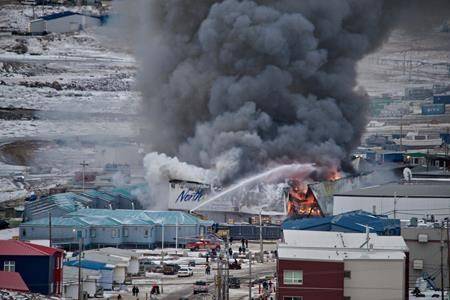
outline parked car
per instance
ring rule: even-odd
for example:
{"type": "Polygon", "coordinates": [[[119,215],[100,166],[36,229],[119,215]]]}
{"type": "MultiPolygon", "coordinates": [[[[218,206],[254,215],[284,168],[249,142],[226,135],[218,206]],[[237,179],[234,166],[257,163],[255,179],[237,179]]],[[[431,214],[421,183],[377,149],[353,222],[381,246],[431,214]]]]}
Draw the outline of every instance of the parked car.
{"type": "Polygon", "coordinates": [[[209,291],[208,284],[204,281],[196,281],[193,286],[193,293],[195,294],[204,293],[208,293],[209,291]]]}
{"type": "Polygon", "coordinates": [[[212,249],[219,250],[220,248],[220,242],[208,240],[198,240],[200,241],[189,242],[186,244],[186,248],[191,250],[192,251],[197,251],[203,249],[207,249],[214,250],[212,249]]]}
{"type": "Polygon", "coordinates": [[[178,277],[188,277],[193,276],[193,270],[191,268],[187,267],[181,267],[178,271],[178,277]]]}
{"type": "Polygon", "coordinates": [[[180,268],[180,266],[176,264],[164,264],[163,269],[163,274],[166,275],[173,275],[177,274],[177,273],[180,268]]]}
{"type": "Polygon", "coordinates": [[[140,271],[143,272],[163,273],[163,268],[160,264],[153,261],[149,261],[145,260],[147,261],[140,262],[140,271]]]}

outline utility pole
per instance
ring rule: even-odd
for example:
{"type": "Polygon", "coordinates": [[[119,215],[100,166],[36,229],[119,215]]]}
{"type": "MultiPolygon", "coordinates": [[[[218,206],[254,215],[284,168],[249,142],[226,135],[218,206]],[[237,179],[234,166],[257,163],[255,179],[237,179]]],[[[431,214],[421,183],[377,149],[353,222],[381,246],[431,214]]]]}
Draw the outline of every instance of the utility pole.
{"type": "Polygon", "coordinates": [[[220,300],[222,299],[222,274],[221,261],[219,258],[217,261],[217,270],[216,279],[217,295],[217,299],[220,300]]]}
{"type": "Polygon", "coordinates": [[[444,222],[442,222],[441,227],[441,232],[440,236],[441,248],[440,246],[441,252],[441,259],[440,268],[441,286],[441,299],[444,299],[444,265],[443,263],[444,259],[443,255],[444,245],[443,236],[444,222]]]}
{"type": "Polygon", "coordinates": [[[396,209],[397,199],[396,192],[394,192],[394,212],[393,210],[394,215],[394,219],[396,219],[396,209]]]}
{"type": "Polygon", "coordinates": [[[84,161],[80,164],[82,167],[82,189],[84,193],[85,190],[85,168],[90,164],[88,164],[83,160],[84,161]]]}
{"type": "Polygon", "coordinates": [[[164,251],[165,234],[165,227],[163,222],[162,227],[162,251],[164,251]]]}
{"type": "Polygon", "coordinates": [[[450,139],[449,130],[450,130],[448,127],[446,131],[445,142],[445,155],[446,157],[449,155],[449,151],[448,140],[450,139]]]}
{"type": "Polygon", "coordinates": [[[263,245],[262,225],[262,210],[260,210],[259,217],[259,226],[260,244],[260,262],[263,263],[264,263],[263,245]]]}
{"type": "Polygon", "coordinates": [[[449,296],[450,292],[450,246],[450,240],[449,221],[449,217],[446,218],[446,223],[447,241],[447,276],[448,282],[447,293],[449,296]]]}
{"type": "Polygon", "coordinates": [[[81,264],[82,250],[82,237],[79,237],[79,244],[78,263],[78,300],[82,300],[83,299],[82,278],[81,264]]]}
{"type": "Polygon", "coordinates": [[[178,220],[178,216],[176,219],[175,237],[175,241],[176,245],[175,246],[177,252],[178,249],[178,225],[179,227],[178,220]]]}
{"type": "Polygon", "coordinates": [[[403,113],[401,113],[400,120],[400,151],[403,151],[403,113]]]}
{"type": "Polygon", "coordinates": [[[252,260],[251,253],[250,251],[248,252],[249,258],[249,292],[248,290],[249,294],[249,300],[253,299],[252,298],[252,260]]]}
{"type": "Polygon", "coordinates": [[[51,216],[51,212],[49,211],[48,219],[49,227],[49,247],[52,247],[52,229],[51,216]]]}

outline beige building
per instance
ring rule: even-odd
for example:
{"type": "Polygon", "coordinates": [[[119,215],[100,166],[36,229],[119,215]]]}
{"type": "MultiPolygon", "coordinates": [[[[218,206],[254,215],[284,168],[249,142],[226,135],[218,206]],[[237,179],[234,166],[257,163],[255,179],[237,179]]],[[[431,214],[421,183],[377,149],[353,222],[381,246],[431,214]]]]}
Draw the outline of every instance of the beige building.
{"type": "MultiPolygon", "coordinates": [[[[296,292],[306,299],[312,293],[318,289],[324,290],[318,295],[325,299],[335,299],[341,297],[345,299],[354,299],[375,300],[386,299],[399,300],[408,298],[408,247],[401,236],[380,236],[372,234],[329,232],[293,230],[283,230],[284,241],[278,244],[279,263],[277,272],[281,274],[286,270],[290,271],[294,268],[303,275],[302,282],[303,286],[299,286],[296,292]],[[315,278],[315,274],[321,274],[320,279],[315,278]],[[321,286],[324,281],[328,286],[321,286]],[[326,292],[333,290],[333,294],[326,292]]],[[[291,290],[286,287],[280,294],[280,296],[290,295],[291,290]]]]}
{"type": "Polygon", "coordinates": [[[414,286],[417,279],[426,273],[434,277],[434,281],[437,287],[441,288],[441,277],[440,273],[441,255],[441,234],[444,246],[442,250],[444,267],[444,287],[448,288],[448,277],[447,256],[448,252],[447,235],[447,228],[434,228],[431,223],[429,226],[409,227],[405,227],[401,229],[401,233],[409,249],[409,280],[410,286],[414,286]]]}
{"type": "Polygon", "coordinates": [[[344,298],[353,299],[377,300],[382,299],[405,299],[405,256],[403,252],[385,252],[369,253],[365,259],[364,254],[359,257],[354,257],[344,261],[345,271],[351,273],[344,280],[344,298]]]}

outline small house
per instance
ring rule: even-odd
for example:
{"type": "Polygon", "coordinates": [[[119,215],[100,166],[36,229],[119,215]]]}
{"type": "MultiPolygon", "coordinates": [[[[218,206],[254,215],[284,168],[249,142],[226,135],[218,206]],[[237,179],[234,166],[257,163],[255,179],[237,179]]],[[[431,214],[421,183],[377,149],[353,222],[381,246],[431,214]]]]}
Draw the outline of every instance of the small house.
{"type": "Polygon", "coordinates": [[[74,32],[82,30],[86,28],[91,27],[100,26],[102,22],[101,18],[96,16],[91,16],[69,11],[64,12],[51,14],[52,15],[43,16],[30,22],[29,29],[30,33],[34,34],[53,33],[63,33],[74,32]]]}

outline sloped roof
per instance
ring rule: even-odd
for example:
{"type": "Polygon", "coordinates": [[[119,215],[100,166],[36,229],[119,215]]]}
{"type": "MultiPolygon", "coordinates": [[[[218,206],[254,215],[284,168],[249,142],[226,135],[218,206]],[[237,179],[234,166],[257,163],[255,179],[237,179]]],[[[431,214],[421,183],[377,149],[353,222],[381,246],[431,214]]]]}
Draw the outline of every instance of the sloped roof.
{"type": "Polygon", "coordinates": [[[25,242],[14,240],[0,240],[0,255],[7,256],[50,256],[57,252],[61,252],[63,250],[43,246],[25,242]]]}
{"type": "MultiPolygon", "coordinates": [[[[89,225],[87,222],[80,218],[66,217],[51,217],[52,225],[53,226],[75,227],[85,227],[89,225]]],[[[44,226],[48,226],[49,222],[48,218],[41,218],[22,223],[21,226],[24,225],[44,226]]]]}
{"type": "Polygon", "coordinates": [[[26,284],[19,273],[15,272],[10,272],[0,271],[0,289],[12,290],[16,291],[25,292],[29,292],[29,290],[26,284]]]}
{"type": "Polygon", "coordinates": [[[125,224],[132,224],[133,220],[140,220],[153,224],[155,223],[167,225],[175,225],[177,222],[181,225],[194,225],[202,223],[200,219],[185,212],[179,211],[157,211],[139,210],[117,209],[113,210],[107,209],[82,209],[69,214],[67,216],[77,216],[81,217],[86,216],[102,216],[114,218],[116,220],[125,224]]]}
{"type": "Polygon", "coordinates": [[[68,261],[64,262],[64,265],[70,266],[77,267],[81,265],[82,268],[94,270],[111,270],[114,268],[113,267],[105,263],[89,260],[81,260],[81,264],[80,264],[79,264],[78,260],[70,260],[72,261],[68,261]]]}
{"type": "Polygon", "coordinates": [[[354,231],[364,233],[366,230],[365,226],[369,226],[370,232],[382,233],[389,229],[400,228],[400,220],[390,219],[381,216],[377,216],[361,210],[348,212],[334,216],[319,218],[289,219],[284,221],[282,225],[283,229],[308,230],[312,230],[319,227],[322,228],[326,227],[324,231],[331,230],[333,225],[354,231]]]}
{"type": "Polygon", "coordinates": [[[323,226],[328,225],[330,228],[333,217],[331,216],[327,216],[329,217],[319,217],[307,218],[297,219],[289,218],[285,220],[282,224],[283,229],[302,230],[312,229],[314,228],[323,226]]]}
{"type": "Polygon", "coordinates": [[[109,202],[117,202],[117,199],[113,196],[105,192],[100,191],[91,189],[89,190],[87,190],[80,194],[82,196],[91,198],[95,198],[103,200],[109,202]]]}
{"type": "Polygon", "coordinates": [[[68,216],[75,216],[83,218],[90,217],[108,217],[114,219],[122,224],[137,225],[153,225],[154,221],[150,217],[145,214],[145,211],[141,210],[130,210],[118,209],[114,210],[106,209],[82,209],[75,212],[68,214],[68,216]]]}
{"type": "MultiPolygon", "coordinates": [[[[65,11],[63,12],[55,13],[48,15],[40,17],[39,19],[42,19],[48,21],[48,20],[52,20],[64,17],[66,17],[74,15],[85,15],[80,13],[69,11],[65,11]]],[[[95,18],[99,18],[101,17],[86,15],[84,16],[95,18]]]]}
{"type": "Polygon", "coordinates": [[[177,224],[184,225],[195,225],[201,223],[200,219],[185,212],[177,211],[145,211],[145,214],[149,216],[155,223],[167,225],[173,225],[177,224]]]}

